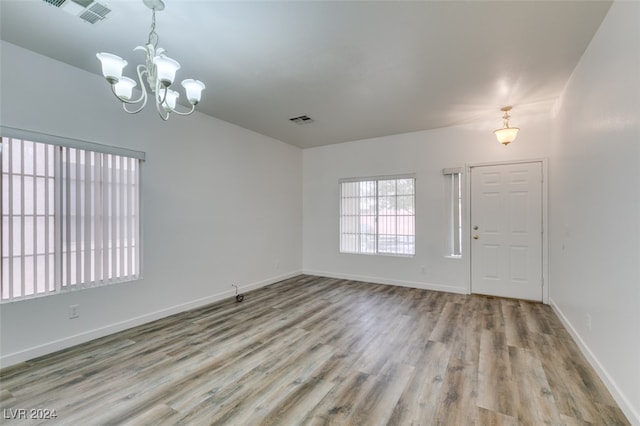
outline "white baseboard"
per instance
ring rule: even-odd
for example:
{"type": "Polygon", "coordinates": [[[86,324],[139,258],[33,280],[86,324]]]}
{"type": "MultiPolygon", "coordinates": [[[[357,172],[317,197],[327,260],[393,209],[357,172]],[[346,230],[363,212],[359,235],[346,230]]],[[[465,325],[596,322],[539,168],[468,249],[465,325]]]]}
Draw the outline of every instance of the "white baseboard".
{"type": "Polygon", "coordinates": [[[640,426],[640,415],[636,410],[622,391],[618,387],[607,371],[590,349],[580,335],[555,302],[550,298],[550,305],[578,346],[583,354],[599,376],[631,424],[640,426]]]}
{"type": "Polygon", "coordinates": [[[327,272],[328,271],[303,270],[303,274],[313,275],[331,278],[344,279],[348,280],[369,282],[379,284],[383,284],[414,288],[461,294],[468,294],[467,289],[465,288],[438,284],[391,279],[376,277],[327,272]]]}
{"type": "MultiPolygon", "coordinates": [[[[226,291],[170,307],[95,329],[64,338],[0,357],[0,367],[5,368],[38,357],[42,356],[105,336],[182,312],[210,304],[236,295],[234,287],[226,291]]],[[[245,292],[255,289],[302,274],[300,270],[237,287],[239,291],[245,292]]]]}

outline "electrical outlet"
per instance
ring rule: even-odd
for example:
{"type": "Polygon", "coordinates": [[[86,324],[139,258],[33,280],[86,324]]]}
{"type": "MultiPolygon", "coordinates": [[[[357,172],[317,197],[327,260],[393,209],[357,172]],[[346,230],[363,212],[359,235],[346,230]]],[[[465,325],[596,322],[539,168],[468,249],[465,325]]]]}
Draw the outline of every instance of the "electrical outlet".
{"type": "Polygon", "coordinates": [[[69,319],[74,319],[79,317],[79,305],[75,304],[77,305],[70,305],[69,308],[69,319]]]}
{"type": "Polygon", "coordinates": [[[421,272],[422,274],[426,274],[426,268],[423,264],[421,267],[421,272]]]}

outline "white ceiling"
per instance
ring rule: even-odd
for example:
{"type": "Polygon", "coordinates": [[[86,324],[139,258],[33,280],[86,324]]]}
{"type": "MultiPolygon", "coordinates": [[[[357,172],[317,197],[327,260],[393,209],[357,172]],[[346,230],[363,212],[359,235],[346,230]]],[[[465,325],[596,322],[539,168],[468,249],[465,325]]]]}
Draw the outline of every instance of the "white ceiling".
{"type": "MultiPolygon", "coordinates": [[[[301,147],[307,147],[462,124],[500,128],[500,107],[513,104],[512,125],[521,125],[534,115],[548,113],[612,3],[606,1],[255,1],[165,0],[166,10],[157,13],[158,44],[183,65],[176,79],[198,78],[207,84],[198,111],[301,147]],[[291,123],[288,118],[306,114],[316,121],[302,125],[291,123]]],[[[4,40],[96,74],[101,74],[96,51],[115,53],[130,62],[124,73],[134,79],[135,65],[143,61],[143,54],[132,49],[147,42],[152,13],[140,0],[100,1],[112,9],[106,20],[93,26],[40,0],[1,0],[0,36],[4,40]]]]}

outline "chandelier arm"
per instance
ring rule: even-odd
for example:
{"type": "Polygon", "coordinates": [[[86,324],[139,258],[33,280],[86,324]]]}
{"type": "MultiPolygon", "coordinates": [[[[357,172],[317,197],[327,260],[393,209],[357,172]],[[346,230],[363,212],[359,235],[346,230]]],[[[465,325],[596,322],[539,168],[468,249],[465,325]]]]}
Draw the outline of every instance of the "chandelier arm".
{"type": "Polygon", "coordinates": [[[137,103],[142,101],[141,106],[137,110],[133,111],[129,111],[126,107],[125,103],[123,103],[123,109],[127,112],[131,114],[137,113],[141,111],[146,105],[148,97],[147,89],[144,83],[143,76],[145,73],[148,74],[148,69],[144,65],[140,64],[136,67],[140,87],[141,85],[141,97],[132,103],[137,103]]]}
{"type": "Polygon", "coordinates": [[[131,110],[127,109],[127,104],[123,102],[122,105],[123,110],[127,113],[130,114],[136,114],[140,112],[144,107],[144,103],[142,106],[135,110],[131,110]]]}
{"type": "Polygon", "coordinates": [[[156,78],[156,83],[154,95],[156,107],[159,115],[163,121],[167,121],[170,115],[171,109],[169,111],[165,110],[163,114],[164,107],[161,105],[165,102],[168,89],[165,87],[163,99],[159,102],[160,81],[156,78]]]}
{"type": "MultiPolygon", "coordinates": [[[[166,86],[164,86],[164,92],[162,98],[159,102],[159,105],[161,105],[165,103],[168,91],[168,87],[166,86]]],[[[160,87],[159,80],[156,85],[156,97],[158,100],[159,96],[160,90],[162,87],[160,87]]]]}
{"type": "Polygon", "coordinates": [[[181,112],[176,109],[172,109],[172,112],[176,113],[176,114],[184,116],[189,115],[194,112],[195,108],[195,105],[193,104],[192,103],[191,108],[188,112],[181,112]]]}
{"type": "Polygon", "coordinates": [[[160,108],[158,108],[158,112],[160,117],[163,121],[168,121],[169,117],[169,112],[166,112],[166,115],[163,115],[160,108]]]}
{"type": "Polygon", "coordinates": [[[143,89],[141,97],[137,101],[132,101],[122,98],[115,93],[114,85],[111,85],[112,92],[117,99],[121,101],[124,111],[130,114],[134,114],[139,112],[145,107],[147,99],[146,91],[143,89]],[[142,102],[142,104],[139,108],[135,110],[131,110],[127,109],[126,105],[131,104],[136,104],[142,102]]]}
{"type": "Polygon", "coordinates": [[[111,85],[112,92],[117,99],[123,103],[123,108],[129,113],[136,113],[140,111],[146,105],[147,99],[147,93],[146,88],[143,82],[143,76],[147,71],[144,65],[138,65],[137,70],[138,77],[141,87],[141,95],[138,99],[134,100],[130,100],[122,98],[116,94],[114,86],[115,85],[111,85]],[[143,103],[138,110],[132,111],[126,109],[125,104],[137,104],[143,101],[143,103]]]}
{"type": "Polygon", "coordinates": [[[137,109],[133,110],[131,110],[127,109],[126,105],[132,102],[122,102],[122,106],[125,112],[129,113],[130,114],[135,114],[139,112],[146,106],[147,100],[147,95],[146,90],[143,89],[143,94],[140,99],[142,100],[142,104],[137,109]]]}
{"type": "Polygon", "coordinates": [[[166,121],[168,118],[170,113],[175,113],[184,116],[189,115],[194,112],[195,108],[195,104],[192,104],[190,110],[186,112],[179,112],[176,108],[172,108],[168,103],[167,105],[168,110],[164,108],[163,104],[165,104],[167,96],[168,91],[168,87],[164,86],[164,92],[162,98],[162,100],[158,102],[159,95],[158,94],[162,88],[159,82],[156,86],[156,103],[158,111],[162,118],[162,113],[161,110],[165,110],[167,118],[165,119],[163,118],[166,121]]]}

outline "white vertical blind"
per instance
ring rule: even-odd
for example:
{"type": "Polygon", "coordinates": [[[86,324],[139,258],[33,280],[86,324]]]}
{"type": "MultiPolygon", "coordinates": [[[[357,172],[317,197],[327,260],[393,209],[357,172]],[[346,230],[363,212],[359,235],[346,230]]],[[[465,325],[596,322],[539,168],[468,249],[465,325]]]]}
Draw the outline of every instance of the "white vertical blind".
{"type": "Polygon", "coordinates": [[[445,168],[442,172],[446,179],[446,187],[448,200],[447,211],[448,220],[449,224],[447,237],[448,241],[448,255],[457,257],[462,255],[462,176],[463,168],[445,168]]]}
{"type": "Polygon", "coordinates": [[[137,279],[140,271],[139,178],[139,159],[109,153],[95,152],[78,148],[2,137],[2,280],[0,300],[4,302],[75,288],[81,288],[137,279]]]}
{"type": "Polygon", "coordinates": [[[461,226],[462,228],[461,219],[461,173],[456,173],[452,175],[452,204],[453,216],[453,248],[452,255],[461,255],[461,226]]]}
{"type": "Polygon", "coordinates": [[[51,159],[54,152],[53,146],[15,139],[2,138],[2,243],[1,247],[2,259],[2,284],[0,288],[2,300],[20,298],[24,296],[39,293],[45,294],[53,289],[53,251],[52,247],[53,233],[52,208],[54,204],[54,195],[52,189],[54,176],[51,159]]]}

